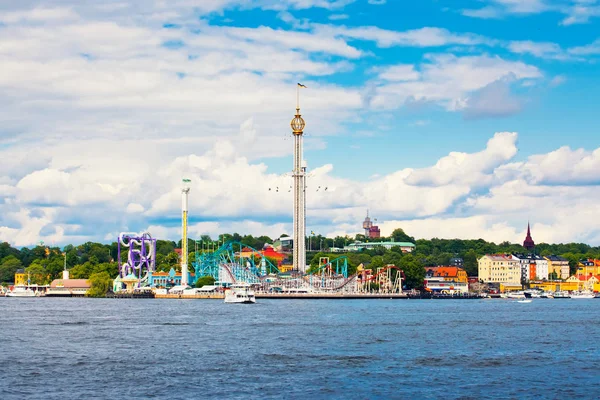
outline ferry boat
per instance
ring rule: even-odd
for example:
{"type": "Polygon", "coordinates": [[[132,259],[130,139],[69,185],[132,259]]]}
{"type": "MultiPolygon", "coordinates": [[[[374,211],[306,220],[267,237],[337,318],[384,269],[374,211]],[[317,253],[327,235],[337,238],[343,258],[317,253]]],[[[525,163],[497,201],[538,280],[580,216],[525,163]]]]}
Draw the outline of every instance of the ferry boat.
{"type": "Polygon", "coordinates": [[[7,292],[5,296],[8,297],[36,297],[36,292],[31,289],[27,287],[23,286],[15,286],[11,291],[7,292]]]}
{"type": "Polygon", "coordinates": [[[224,303],[241,303],[248,304],[256,302],[255,295],[249,284],[245,283],[239,283],[237,284],[233,284],[230,288],[225,291],[224,303]]]}
{"type": "Polygon", "coordinates": [[[571,295],[567,292],[555,292],[553,297],[556,299],[562,299],[571,298],[571,295]]]}

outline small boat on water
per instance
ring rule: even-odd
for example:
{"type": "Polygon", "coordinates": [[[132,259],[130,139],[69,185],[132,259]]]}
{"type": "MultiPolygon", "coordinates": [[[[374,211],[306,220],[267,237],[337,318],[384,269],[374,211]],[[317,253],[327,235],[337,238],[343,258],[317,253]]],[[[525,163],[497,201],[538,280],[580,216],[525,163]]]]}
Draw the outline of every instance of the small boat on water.
{"type": "Polygon", "coordinates": [[[522,299],[524,300],[519,300],[516,302],[521,303],[530,303],[533,301],[530,299],[522,299]]]}
{"type": "Polygon", "coordinates": [[[512,293],[508,293],[506,297],[510,299],[525,299],[526,297],[524,293],[522,292],[510,292],[512,293]]]}
{"type": "Polygon", "coordinates": [[[570,294],[567,292],[555,292],[553,297],[556,299],[564,299],[571,298],[570,294]]]}
{"type": "Polygon", "coordinates": [[[587,291],[582,291],[580,292],[575,292],[571,293],[571,298],[574,299],[592,299],[595,297],[594,293],[587,291]]]}
{"type": "Polygon", "coordinates": [[[255,294],[250,285],[246,283],[239,283],[237,284],[233,284],[230,288],[225,291],[224,303],[234,303],[249,304],[256,303],[255,294]]]}
{"type": "Polygon", "coordinates": [[[12,290],[8,291],[5,296],[8,297],[36,297],[36,292],[29,288],[25,286],[15,286],[12,290]]]}

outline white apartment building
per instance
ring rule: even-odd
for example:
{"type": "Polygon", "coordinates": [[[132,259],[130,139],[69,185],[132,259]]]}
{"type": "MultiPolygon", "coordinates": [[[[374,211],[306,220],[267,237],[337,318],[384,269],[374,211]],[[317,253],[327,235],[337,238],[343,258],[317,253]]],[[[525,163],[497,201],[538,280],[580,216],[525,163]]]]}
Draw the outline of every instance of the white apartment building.
{"type": "Polygon", "coordinates": [[[531,280],[548,280],[548,262],[545,258],[538,255],[526,254],[528,255],[518,254],[512,254],[513,257],[519,260],[520,265],[521,269],[521,276],[523,281],[527,282],[531,280]],[[532,277],[531,270],[532,263],[535,265],[535,276],[532,277]]]}

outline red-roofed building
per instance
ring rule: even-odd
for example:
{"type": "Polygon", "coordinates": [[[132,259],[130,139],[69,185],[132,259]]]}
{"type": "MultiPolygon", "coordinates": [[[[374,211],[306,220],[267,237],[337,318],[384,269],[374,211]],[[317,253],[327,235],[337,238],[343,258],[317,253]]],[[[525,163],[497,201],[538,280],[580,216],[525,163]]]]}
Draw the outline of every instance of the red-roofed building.
{"type": "Polygon", "coordinates": [[[438,292],[447,294],[468,293],[468,277],[465,270],[456,266],[441,266],[437,267],[426,267],[425,288],[428,290],[434,292],[438,292]]]}
{"type": "Polygon", "coordinates": [[[46,296],[63,297],[80,297],[85,296],[86,292],[91,286],[87,279],[54,279],[51,283],[46,293],[46,296]]]}
{"type": "Polygon", "coordinates": [[[241,257],[248,258],[255,256],[259,257],[264,256],[276,260],[278,265],[281,265],[281,262],[286,258],[285,254],[277,252],[271,245],[267,245],[264,250],[260,251],[256,250],[256,251],[248,247],[242,248],[241,257]]]}
{"type": "Polygon", "coordinates": [[[468,283],[468,278],[467,274],[465,270],[459,267],[455,266],[440,266],[436,267],[426,267],[426,275],[432,277],[441,277],[446,279],[444,280],[459,282],[468,283]]]}

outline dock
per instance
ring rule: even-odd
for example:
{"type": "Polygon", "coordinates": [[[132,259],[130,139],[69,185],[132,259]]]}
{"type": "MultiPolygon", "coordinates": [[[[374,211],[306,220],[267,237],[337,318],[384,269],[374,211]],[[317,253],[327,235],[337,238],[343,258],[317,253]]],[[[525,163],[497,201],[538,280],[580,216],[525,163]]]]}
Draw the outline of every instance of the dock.
{"type": "Polygon", "coordinates": [[[160,299],[203,299],[224,300],[224,293],[208,293],[206,294],[196,294],[192,295],[178,294],[156,294],[153,298],[160,299]]]}
{"type": "Polygon", "coordinates": [[[325,293],[260,293],[256,292],[254,296],[258,299],[408,299],[407,295],[403,293],[325,293]]]}
{"type": "MultiPolygon", "coordinates": [[[[379,293],[303,293],[261,293],[257,292],[254,296],[258,299],[408,299],[407,295],[403,293],[395,293],[391,294],[379,293]]],[[[153,298],[160,299],[203,299],[224,300],[224,293],[210,293],[208,294],[197,294],[193,295],[175,294],[156,294],[153,298]]]]}

